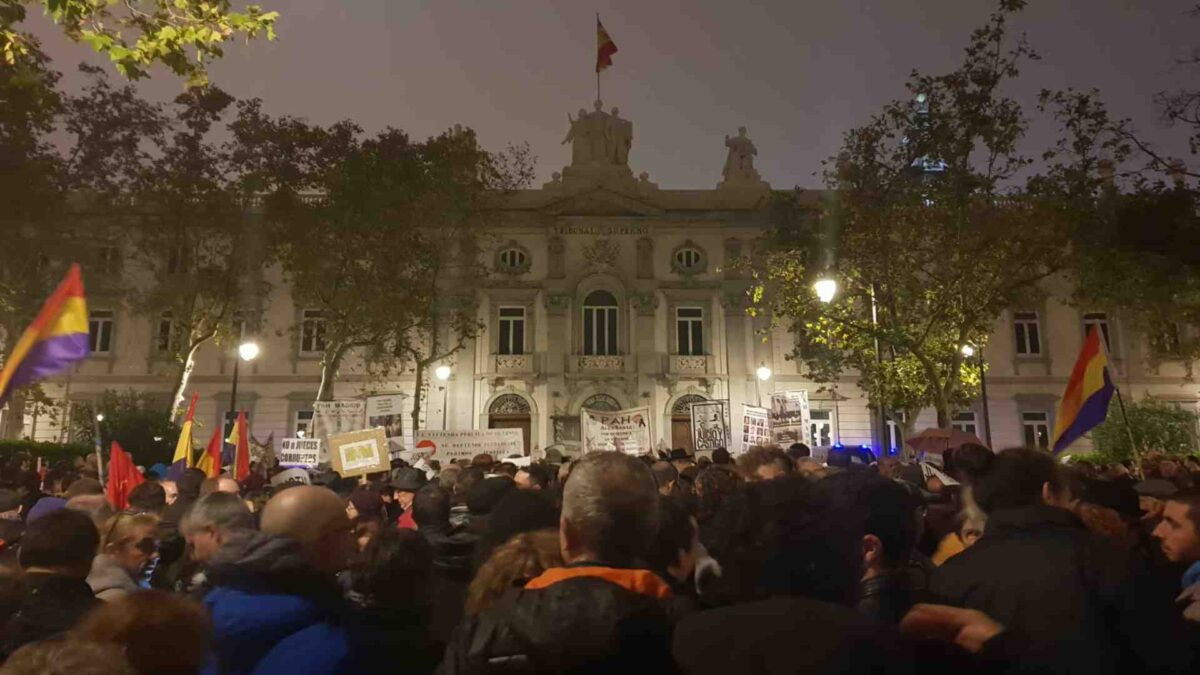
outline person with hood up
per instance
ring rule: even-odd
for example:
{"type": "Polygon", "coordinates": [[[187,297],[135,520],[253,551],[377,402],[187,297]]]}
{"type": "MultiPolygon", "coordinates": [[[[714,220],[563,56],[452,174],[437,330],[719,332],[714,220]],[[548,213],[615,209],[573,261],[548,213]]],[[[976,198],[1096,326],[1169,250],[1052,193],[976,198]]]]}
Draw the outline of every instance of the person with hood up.
{"type": "Polygon", "coordinates": [[[118,513],[110,518],[104,527],[100,550],[94,561],[87,581],[98,599],[109,601],[140,590],[138,582],[147,565],[157,556],[158,542],[155,538],[158,521],[153,515],[118,513]]]}
{"type": "Polygon", "coordinates": [[[331,490],[315,486],[298,486],[283,491],[271,499],[262,511],[261,532],[235,532],[209,562],[208,579],[213,589],[203,599],[211,614],[214,628],[214,655],[206,672],[236,675],[251,673],[304,673],[316,675],[345,672],[350,660],[350,642],[344,620],[347,611],[335,575],[347,567],[354,548],[353,530],[342,500],[331,490]]]}

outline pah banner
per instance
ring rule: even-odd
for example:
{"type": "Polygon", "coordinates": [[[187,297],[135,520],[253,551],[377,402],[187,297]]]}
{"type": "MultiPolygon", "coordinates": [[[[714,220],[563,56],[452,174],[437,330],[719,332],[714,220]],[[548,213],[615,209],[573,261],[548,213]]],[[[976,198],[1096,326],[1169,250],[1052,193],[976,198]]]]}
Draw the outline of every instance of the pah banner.
{"type": "Polygon", "coordinates": [[[710,400],[691,404],[690,408],[693,443],[693,447],[696,452],[710,451],[720,448],[730,449],[730,414],[728,400],[710,400]]]}
{"type": "MultiPolygon", "coordinates": [[[[311,437],[327,441],[324,448],[327,452],[333,450],[328,441],[329,436],[363,429],[364,421],[365,403],[360,400],[337,400],[335,401],[318,401],[313,403],[313,430],[311,437]]],[[[323,454],[322,459],[327,459],[323,454]]]]}
{"type": "Polygon", "coordinates": [[[639,407],[619,411],[598,411],[586,409],[581,409],[582,449],[583,453],[598,451],[617,451],[632,455],[650,454],[654,452],[651,436],[649,407],[639,407]]]}
{"type": "Polygon", "coordinates": [[[760,406],[743,405],[741,445],[741,452],[745,452],[754,446],[765,446],[771,444],[771,434],[768,409],[760,406]]]}
{"type": "Polygon", "coordinates": [[[772,442],[786,448],[793,443],[807,443],[810,423],[810,410],[807,390],[784,391],[771,394],[771,407],[769,415],[772,442]]]}
{"type": "MultiPolygon", "coordinates": [[[[405,442],[411,442],[411,436],[406,437],[403,432],[403,421],[405,414],[405,401],[408,397],[401,394],[370,396],[365,401],[366,424],[368,428],[383,427],[388,440],[389,452],[393,456],[407,447],[405,442]]],[[[411,402],[407,409],[411,413],[411,402]]]]}
{"type": "Polygon", "coordinates": [[[322,440],[318,438],[285,438],[280,441],[280,449],[277,454],[280,465],[289,467],[316,468],[320,462],[322,446],[322,440]]]}
{"type": "Polygon", "coordinates": [[[487,453],[499,461],[514,455],[524,456],[524,435],[522,429],[504,429],[460,430],[420,430],[414,435],[415,443],[412,456],[420,455],[441,461],[444,467],[449,461],[462,460],[470,460],[478,454],[487,453]]]}

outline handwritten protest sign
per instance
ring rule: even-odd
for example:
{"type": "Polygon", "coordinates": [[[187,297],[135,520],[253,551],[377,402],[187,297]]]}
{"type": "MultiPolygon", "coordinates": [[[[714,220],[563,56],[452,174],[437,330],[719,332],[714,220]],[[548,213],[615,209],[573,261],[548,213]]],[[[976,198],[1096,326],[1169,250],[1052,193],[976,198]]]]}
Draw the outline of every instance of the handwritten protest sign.
{"type": "Polygon", "coordinates": [[[639,407],[617,411],[602,411],[581,409],[581,426],[583,433],[582,447],[584,453],[596,451],[617,451],[633,455],[653,453],[653,445],[651,439],[650,416],[648,407],[639,407]]]}

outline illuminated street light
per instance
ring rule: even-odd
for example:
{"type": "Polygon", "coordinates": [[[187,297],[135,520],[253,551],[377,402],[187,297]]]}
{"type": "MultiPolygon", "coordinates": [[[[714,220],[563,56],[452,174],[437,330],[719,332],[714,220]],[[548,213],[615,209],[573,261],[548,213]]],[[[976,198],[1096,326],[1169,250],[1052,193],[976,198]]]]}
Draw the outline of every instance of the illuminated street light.
{"type": "Polygon", "coordinates": [[[975,353],[975,349],[970,345],[963,345],[961,348],[961,352],[965,357],[969,358],[973,357],[975,353]]]}
{"type": "Polygon", "coordinates": [[[830,303],[836,295],[838,288],[837,282],[831,278],[823,278],[814,283],[814,288],[819,299],[823,303],[830,303]]]}
{"type": "Polygon", "coordinates": [[[451,368],[446,365],[440,365],[435,369],[434,374],[437,379],[443,381],[448,380],[451,374],[451,368]]]}
{"type": "Polygon", "coordinates": [[[95,415],[97,423],[98,422],[102,422],[105,418],[104,414],[103,413],[99,413],[95,415]]]}
{"type": "Polygon", "coordinates": [[[252,341],[248,341],[243,343],[237,348],[241,359],[248,362],[254,360],[260,353],[260,349],[256,342],[252,341]]]}
{"type": "Polygon", "coordinates": [[[756,371],[757,378],[761,381],[765,381],[769,380],[772,376],[772,370],[763,363],[756,371]]]}

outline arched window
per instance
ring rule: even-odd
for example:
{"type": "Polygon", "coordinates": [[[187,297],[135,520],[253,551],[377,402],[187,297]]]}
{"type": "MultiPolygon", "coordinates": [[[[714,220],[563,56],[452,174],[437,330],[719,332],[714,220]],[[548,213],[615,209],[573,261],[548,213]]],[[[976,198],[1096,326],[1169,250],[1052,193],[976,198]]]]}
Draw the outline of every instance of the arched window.
{"type": "Polygon", "coordinates": [[[594,394],[584,401],[581,407],[588,410],[615,412],[620,410],[621,406],[618,400],[613,396],[606,394],[594,394]]]}
{"type": "Polygon", "coordinates": [[[529,404],[522,396],[515,394],[504,394],[499,396],[490,404],[488,412],[493,415],[499,414],[516,415],[527,415],[531,413],[531,409],[529,404]]]}
{"type": "Polygon", "coordinates": [[[530,255],[526,249],[515,242],[510,241],[497,251],[495,260],[496,268],[500,273],[518,275],[529,271],[531,263],[530,255]]]}
{"type": "Polygon", "coordinates": [[[696,274],[703,273],[707,266],[707,258],[702,248],[689,241],[687,241],[674,250],[671,263],[672,271],[682,274],[696,274]]]}
{"type": "Polygon", "coordinates": [[[587,295],[584,301],[583,312],[583,354],[588,355],[615,355],[619,354],[618,339],[618,309],[616,297],[608,291],[596,290],[587,295]]]}
{"type": "Polygon", "coordinates": [[[677,416],[683,416],[690,415],[690,404],[703,402],[708,400],[704,396],[693,394],[687,394],[677,399],[672,407],[672,415],[677,416]]]}

